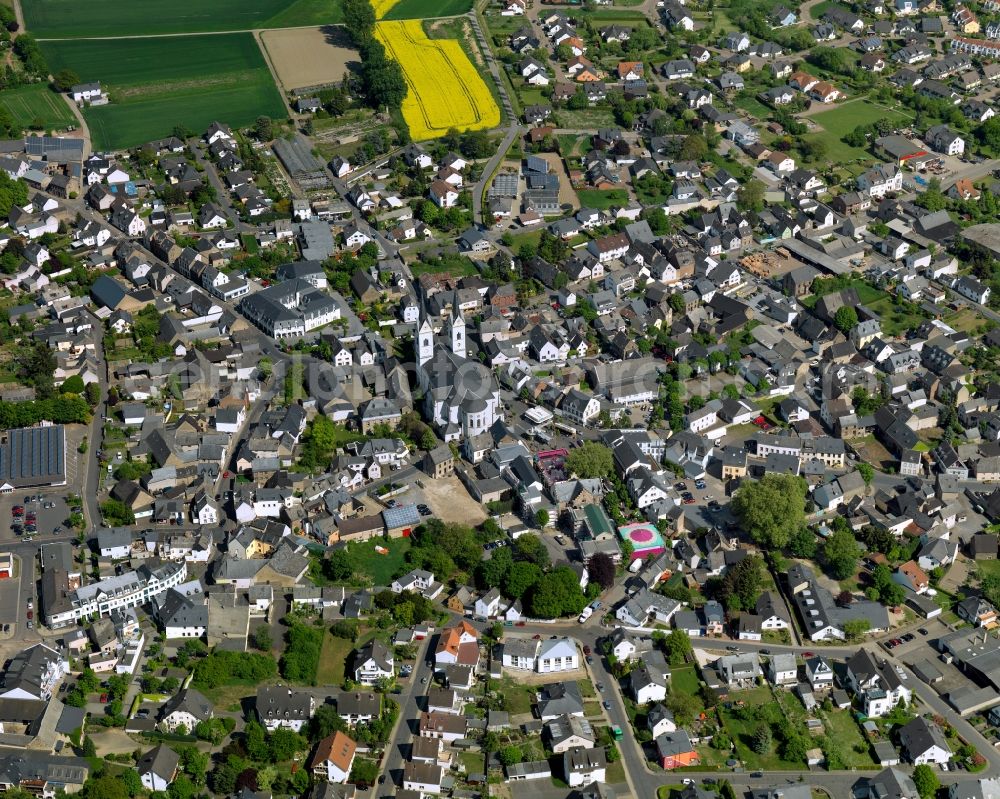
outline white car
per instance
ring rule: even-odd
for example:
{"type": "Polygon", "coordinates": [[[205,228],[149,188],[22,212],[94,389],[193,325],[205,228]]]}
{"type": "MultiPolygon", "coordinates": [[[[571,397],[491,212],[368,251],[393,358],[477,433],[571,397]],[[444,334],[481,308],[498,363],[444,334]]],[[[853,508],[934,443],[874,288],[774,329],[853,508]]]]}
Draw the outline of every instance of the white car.
{"type": "Polygon", "coordinates": [[[587,606],[580,615],[578,620],[581,624],[585,622],[590,618],[594,611],[592,607],[587,606]]]}

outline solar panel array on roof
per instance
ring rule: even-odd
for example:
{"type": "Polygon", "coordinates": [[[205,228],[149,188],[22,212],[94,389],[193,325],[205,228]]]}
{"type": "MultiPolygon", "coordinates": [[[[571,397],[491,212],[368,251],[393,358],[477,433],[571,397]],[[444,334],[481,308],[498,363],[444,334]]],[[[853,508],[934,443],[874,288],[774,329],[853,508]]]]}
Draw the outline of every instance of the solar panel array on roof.
{"type": "Polygon", "coordinates": [[[383,519],[386,527],[391,530],[420,524],[421,520],[420,514],[414,504],[408,504],[397,506],[392,508],[388,508],[382,512],[383,519]]]}
{"type": "Polygon", "coordinates": [[[43,427],[15,429],[8,431],[6,443],[0,448],[0,480],[15,486],[51,485],[65,483],[65,429],[61,424],[43,427]]]}

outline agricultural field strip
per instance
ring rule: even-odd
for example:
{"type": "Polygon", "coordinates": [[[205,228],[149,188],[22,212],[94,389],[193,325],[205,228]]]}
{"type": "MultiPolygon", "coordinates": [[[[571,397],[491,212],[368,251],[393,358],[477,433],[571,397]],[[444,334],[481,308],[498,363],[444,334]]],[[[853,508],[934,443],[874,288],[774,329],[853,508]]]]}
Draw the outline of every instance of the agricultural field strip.
{"type": "Polygon", "coordinates": [[[419,20],[381,21],[376,24],[376,35],[389,53],[402,67],[410,91],[403,103],[403,114],[415,139],[423,139],[442,134],[451,128],[470,129],[496,127],[500,122],[500,113],[491,93],[458,41],[449,39],[428,39],[419,20]]]}
{"type": "Polygon", "coordinates": [[[83,4],[68,0],[34,0],[23,6],[27,28],[40,39],[111,38],[115,39],[148,36],[197,35],[204,33],[242,32],[267,29],[342,23],[342,8],[337,0],[260,0],[252,4],[236,0],[216,0],[209,11],[204,3],[193,0],[146,0],[142,3],[124,3],[119,0],[96,0],[83,4]]]}

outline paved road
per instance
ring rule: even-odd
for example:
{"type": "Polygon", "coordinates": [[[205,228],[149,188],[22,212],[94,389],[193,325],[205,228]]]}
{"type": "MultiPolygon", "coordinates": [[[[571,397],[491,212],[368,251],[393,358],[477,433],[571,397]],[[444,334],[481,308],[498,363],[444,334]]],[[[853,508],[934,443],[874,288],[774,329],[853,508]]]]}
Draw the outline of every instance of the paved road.
{"type": "Polygon", "coordinates": [[[491,181],[494,173],[506,155],[513,142],[524,130],[516,124],[512,124],[508,129],[496,152],[484,166],[480,180],[472,187],[473,215],[474,221],[486,226],[492,223],[492,219],[486,220],[483,215],[482,202],[483,196],[491,181]]]}
{"type": "MultiPolygon", "coordinates": [[[[620,690],[616,688],[617,682],[603,659],[595,655],[593,665],[588,668],[595,683],[602,682],[607,686],[602,698],[612,704],[607,714],[610,721],[621,726],[626,733],[620,747],[627,774],[636,799],[655,796],[658,786],[677,783],[681,777],[699,780],[706,778],[727,779],[739,790],[788,781],[796,784],[802,779],[815,787],[823,787],[834,797],[849,797],[858,778],[878,772],[848,771],[803,771],[767,772],[762,778],[754,778],[747,772],[736,773],[720,771],[686,772],[680,775],[650,770],[647,758],[632,733],[620,690]]],[[[934,690],[917,679],[907,667],[891,653],[868,644],[867,648],[877,657],[904,668],[911,688],[926,708],[949,719],[962,737],[971,742],[988,761],[987,769],[976,776],[994,776],[1000,773],[1000,755],[980,733],[941,700],[934,690]]],[[[527,625],[516,630],[520,634],[568,634],[597,652],[599,640],[609,634],[609,630],[601,626],[596,614],[584,626],[573,622],[527,625]]],[[[848,658],[858,651],[859,646],[778,645],[761,642],[739,641],[738,645],[741,651],[768,650],[773,653],[786,652],[799,654],[809,650],[834,658],[848,658]]],[[[695,641],[695,646],[701,649],[717,649],[721,651],[732,642],[721,639],[717,641],[695,641]]],[[[942,783],[948,784],[969,777],[966,772],[939,773],[942,783]]]]}
{"type": "Polygon", "coordinates": [[[400,714],[382,765],[381,773],[387,778],[385,784],[377,793],[383,793],[387,799],[395,794],[397,786],[402,787],[404,763],[409,760],[411,740],[418,731],[419,716],[423,709],[422,701],[433,675],[433,668],[427,665],[427,651],[433,637],[428,637],[419,646],[413,672],[408,679],[409,684],[404,687],[403,694],[391,696],[400,705],[400,714]]]}

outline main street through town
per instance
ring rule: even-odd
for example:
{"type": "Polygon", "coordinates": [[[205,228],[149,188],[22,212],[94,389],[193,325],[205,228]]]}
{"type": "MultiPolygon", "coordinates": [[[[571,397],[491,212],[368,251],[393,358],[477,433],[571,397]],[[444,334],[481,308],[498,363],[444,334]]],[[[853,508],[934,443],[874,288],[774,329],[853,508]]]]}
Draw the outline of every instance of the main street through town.
{"type": "MultiPolygon", "coordinates": [[[[563,621],[550,624],[529,623],[510,631],[519,635],[568,635],[594,651],[593,662],[587,669],[594,683],[602,682],[607,687],[601,698],[611,704],[611,710],[606,713],[610,723],[621,727],[626,735],[619,745],[629,786],[636,799],[654,798],[660,785],[677,785],[682,779],[726,779],[738,790],[778,784],[803,782],[824,790],[834,799],[852,796],[854,788],[860,779],[875,775],[878,771],[808,769],[796,771],[767,771],[758,776],[748,770],[711,771],[687,770],[675,773],[650,768],[649,761],[633,733],[620,689],[607,661],[600,654],[600,643],[613,629],[601,625],[597,613],[585,624],[563,621]]],[[[696,648],[726,654],[726,646],[735,645],[743,652],[791,653],[798,655],[811,652],[833,659],[847,659],[863,647],[872,652],[876,659],[884,659],[905,672],[908,685],[919,700],[918,712],[930,711],[947,719],[962,737],[974,745],[989,764],[977,777],[1000,777],[1000,753],[966,720],[944,702],[934,690],[919,680],[902,661],[873,642],[857,645],[828,645],[821,643],[809,643],[805,645],[784,645],[761,642],[693,638],[692,643],[696,648]]],[[[970,777],[967,772],[951,771],[937,775],[944,785],[970,777]]],[[[479,629],[487,629],[489,623],[473,622],[479,629]]],[[[635,634],[647,635],[649,630],[635,634]]]]}

